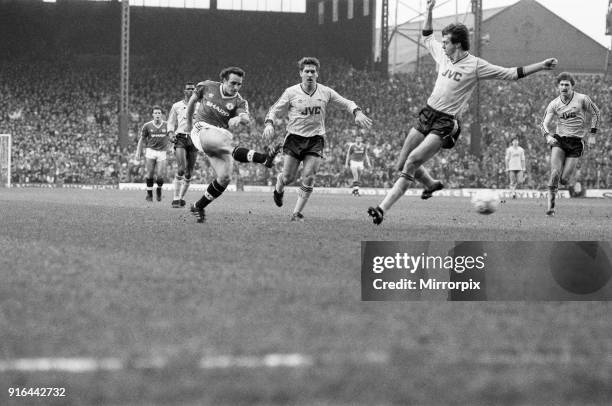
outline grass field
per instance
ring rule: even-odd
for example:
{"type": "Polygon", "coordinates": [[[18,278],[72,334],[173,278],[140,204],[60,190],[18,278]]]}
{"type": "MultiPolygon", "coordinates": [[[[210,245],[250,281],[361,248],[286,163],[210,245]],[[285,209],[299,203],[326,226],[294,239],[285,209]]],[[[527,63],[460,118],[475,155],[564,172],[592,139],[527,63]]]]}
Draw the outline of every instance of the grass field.
{"type": "Polygon", "coordinates": [[[81,372],[0,369],[0,404],[137,405],[166,404],[189,405],[441,405],[609,405],[612,401],[612,306],[607,302],[360,302],[360,243],[367,240],[422,241],[478,240],[612,240],[612,207],[608,200],[561,200],[555,219],[544,216],[544,200],[511,200],[492,216],[474,214],[467,199],[437,197],[426,202],[413,198],[403,198],[379,227],[373,225],[364,210],[381,198],[376,196],[313,195],[305,213],[307,221],[300,224],[288,221],[296,196],[289,194],[282,210],[275,207],[269,194],[230,192],[209,207],[207,223],[198,225],[185,209],[170,209],[168,201],[144,204],[144,192],[96,191],[55,189],[0,189],[0,360],[6,364],[21,358],[85,358],[119,360],[120,366],[81,372]],[[66,387],[66,398],[8,398],[9,387],[66,387]],[[272,354],[295,354],[278,362],[272,354]]]}

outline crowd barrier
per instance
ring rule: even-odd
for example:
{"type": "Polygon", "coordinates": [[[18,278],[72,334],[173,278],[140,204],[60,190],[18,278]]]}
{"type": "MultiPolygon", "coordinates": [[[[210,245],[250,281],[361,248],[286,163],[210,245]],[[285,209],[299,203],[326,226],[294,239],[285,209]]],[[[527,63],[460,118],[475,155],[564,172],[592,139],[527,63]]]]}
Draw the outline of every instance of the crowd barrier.
{"type": "MultiPolygon", "coordinates": [[[[10,185],[14,188],[43,188],[47,189],[54,188],[96,190],[109,190],[116,189],[123,190],[144,191],[147,186],[143,183],[122,183],[110,185],[76,184],[53,184],[31,183],[18,183],[10,185]]],[[[470,197],[477,192],[486,189],[478,188],[462,188],[460,189],[447,189],[436,192],[436,196],[455,197],[470,197]]],[[[226,190],[232,192],[238,191],[271,193],[273,186],[257,186],[245,185],[239,188],[234,184],[229,184],[226,190]]],[[[523,189],[515,191],[517,198],[545,198],[548,192],[544,190],[532,190],[523,189]]],[[[584,197],[589,198],[605,198],[612,199],[612,189],[587,189],[584,197]]],[[[314,187],[314,193],[323,194],[347,194],[353,190],[349,187],[340,188],[322,187],[320,188],[314,187]]],[[[388,190],[384,188],[360,188],[360,194],[365,195],[385,195],[388,190]]],[[[511,198],[513,192],[508,189],[498,189],[499,197],[505,199],[511,198]]],[[[208,185],[206,184],[192,184],[189,191],[205,191],[208,185]]],[[[423,189],[408,189],[405,196],[420,196],[423,189]]],[[[558,192],[558,197],[563,198],[569,198],[571,194],[566,190],[562,190],[558,192]]],[[[299,187],[289,186],[284,189],[290,193],[297,192],[299,187]]],[[[173,190],[173,184],[164,184],[162,189],[166,191],[173,190]]]]}

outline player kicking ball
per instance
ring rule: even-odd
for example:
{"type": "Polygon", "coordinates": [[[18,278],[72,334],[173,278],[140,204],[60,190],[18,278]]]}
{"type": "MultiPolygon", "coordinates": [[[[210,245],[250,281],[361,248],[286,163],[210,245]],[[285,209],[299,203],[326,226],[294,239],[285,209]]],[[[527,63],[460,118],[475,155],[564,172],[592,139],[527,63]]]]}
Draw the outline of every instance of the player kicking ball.
{"type": "Polygon", "coordinates": [[[197,218],[197,222],[201,223],[205,222],[205,208],[213,201],[221,196],[230,182],[234,159],[242,162],[243,157],[247,162],[255,162],[270,165],[274,158],[273,149],[264,154],[239,147],[234,148],[232,144],[233,136],[229,129],[236,129],[242,124],[248,124],[250,120],[248,103],[239,93],[246,72],[238,67],[227,67],[220,72],[221,82],[207,80],[198,83],[187,105],[186,119],[192,143],[197,150],[206,154],[216,175],[215,179],[210,183],[202,197],[190,207],[190,211],[197,218]]]}

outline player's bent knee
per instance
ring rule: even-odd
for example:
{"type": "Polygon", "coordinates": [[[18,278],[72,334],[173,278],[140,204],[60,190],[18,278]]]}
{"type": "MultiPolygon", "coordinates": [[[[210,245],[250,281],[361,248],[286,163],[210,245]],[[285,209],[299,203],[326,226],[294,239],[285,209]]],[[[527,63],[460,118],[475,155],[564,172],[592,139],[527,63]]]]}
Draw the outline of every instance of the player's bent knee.
{"type": "Polygon", "coordinates": [[[303,184],[307,186],[313,186],[315,182],[315,177],[313,176],[311,177],[304,177],[302,181],[303,184]]]}
{"type": "Polygon", "coordinates": [[[282,178],[284,184],[289,184],[295,181],[295,175],[288,175],[284,174],[283,173],[282,178]]]}
{"type": "Polygon", "coordinates": [[[412,157],[408,157],[404,166],[405,169],[408,165],[409,166],[416,168],[420,167],[424,162],[424,161],[421,157],[417,157],[411,156],[412,157]]]}
{"type": "Polygon", "coordinates": [[[231,176],[229,175],[222,175],[217,177],[217,182],[223,186],[228,186],[231,180],[231,176]]]}

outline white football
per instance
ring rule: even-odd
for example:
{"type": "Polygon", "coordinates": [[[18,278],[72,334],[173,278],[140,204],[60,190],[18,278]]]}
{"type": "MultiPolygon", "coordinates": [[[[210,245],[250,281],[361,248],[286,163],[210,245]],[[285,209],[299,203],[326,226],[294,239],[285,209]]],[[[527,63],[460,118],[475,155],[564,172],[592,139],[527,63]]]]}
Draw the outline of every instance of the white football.
{"type": "Polygon", "coordinates": [[[495,212],[498,208],[500,204],[500,200],[499,196],[496,191],[490,190],[480,190],[473,195],[471,201],[473,206],[478,213],[483,214],[491,214],[495,212]]]}

